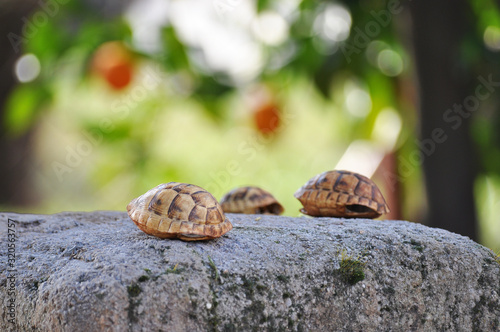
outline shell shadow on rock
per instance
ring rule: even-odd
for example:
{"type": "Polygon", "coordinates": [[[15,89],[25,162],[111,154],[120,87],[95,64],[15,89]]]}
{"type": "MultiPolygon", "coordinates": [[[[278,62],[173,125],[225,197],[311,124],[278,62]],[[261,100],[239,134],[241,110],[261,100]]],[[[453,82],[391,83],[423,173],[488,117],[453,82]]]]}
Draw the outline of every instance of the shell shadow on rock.
{"type": "Polygon", "coordinates": [[[165,184],[161,184],[142,195],[132,200],[127,207],[127,211],[130,217],[139,228],[146,233],[161,238],[178,238],[185,241],[207,240],[219,237],[232,229],[232,225],[225,215],[219,203],[209,192],[200,187],[190,184],[171,182],[165,184]]]}
{"type": "Polygon", "coordinates": [[[322,173],[310,179],[305,185],[298,189],[294,195],[303,205],[302,213],[312,216],[354,218],[376,218],[390,211],[388,206],[382,194],[373,181],[363,175],[348,171],[339,171],[335,170],[322,173]]]}

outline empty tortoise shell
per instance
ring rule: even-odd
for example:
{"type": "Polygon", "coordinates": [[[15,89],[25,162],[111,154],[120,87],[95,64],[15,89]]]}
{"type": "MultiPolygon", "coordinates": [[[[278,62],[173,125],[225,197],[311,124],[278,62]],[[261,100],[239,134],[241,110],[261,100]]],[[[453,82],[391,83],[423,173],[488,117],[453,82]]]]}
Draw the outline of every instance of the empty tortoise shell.
{"type": "Polygon", "coordinates": [[[219,203],[210,193],[200,187],[190,184],[172,182],[161,184],[130,202],[127,207],[127,211],[130,217],[139,228],[146,233],[161,238],[178,238],[185,241],[205,240],[219,237],[232,229],[232,225],[225,215],[219,203]]]}
{"type": "Polygon", "coordinates": [[[223,210],[228,213],[260,214],[273,214],[278,215],[284,212],[284,207],[276,200],[272,194],[258,187],[251,186],[247,186],[234,189],[223,196],[220,202],[223,210]]]}
{"type": "Polygon", "coordinates": [[[365,176],[353,172],[345,171],[327,171],[312,178],[293,195],[303,204],[302,213],[314,216],[356,218],[376,218],[390,211],[386,203],[384,198],[375,183],[365,176]]]}

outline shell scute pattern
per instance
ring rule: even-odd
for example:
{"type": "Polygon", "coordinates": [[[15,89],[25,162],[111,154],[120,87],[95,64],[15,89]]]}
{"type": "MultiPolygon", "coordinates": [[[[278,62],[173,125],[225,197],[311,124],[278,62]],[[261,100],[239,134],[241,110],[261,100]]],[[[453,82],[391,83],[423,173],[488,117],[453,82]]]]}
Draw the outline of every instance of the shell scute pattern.
{"type": "Polygon", "coordinates": [[[293,195],[301,202],[304,207],[301,212],[313,216],[356,218],[376,218],[383,214],[388,213],[389,209],[380,191],[373,181],[363,175],[347,171],[327,171],[316,176],[311,179],[293,195]]]}
{"type": "Polygon", "coordinates": [[[177,238],[187,241],[211,239],[221,236],[232,229],[232,225],[225,215],[219,203],[210,193],[195,185],[173,182],[160,185],[131,201],[126,208],[130,217],[141,230],[148,234],[163,238],[177,238]]]}
{"type": "Polygon", "coordinates": [[[279,203],[273,195],[266,191],[258,187],[250,186],[242,187],[234,189],[223,196],[220,202],[223,210],[228,213],[260,214],[273,214],[277,215],[281,214],[284,210],[283,206],[279,203]]]}

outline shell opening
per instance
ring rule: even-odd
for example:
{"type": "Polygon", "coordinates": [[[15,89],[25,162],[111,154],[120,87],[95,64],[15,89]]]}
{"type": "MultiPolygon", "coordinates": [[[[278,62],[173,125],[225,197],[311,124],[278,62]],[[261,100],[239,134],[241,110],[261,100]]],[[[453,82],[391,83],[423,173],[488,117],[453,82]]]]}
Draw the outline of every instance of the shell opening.
{"type": "Polygon", "coordinates": [[[202,238],[206,237],[205,235],[189,234],[183,233],[181,234],[183,237],[194,238],[202,238]]]}
{"type": "Polygon", "coordinates": [[[363,205],[357,204],[353,204],[351,205],[346,205],[346,209],[351,212],[358,213],[367,213],[375,211],[369,207],[363,205]]]}
{"type": "Polygon", "coordinates": [[[256,214],[269,214],[278,215],[282,213],[283,211],[283,209],[281,205],[276,203],[272,203],[274,204],[269,204],[269,205],[256,208],[256,214]]]}

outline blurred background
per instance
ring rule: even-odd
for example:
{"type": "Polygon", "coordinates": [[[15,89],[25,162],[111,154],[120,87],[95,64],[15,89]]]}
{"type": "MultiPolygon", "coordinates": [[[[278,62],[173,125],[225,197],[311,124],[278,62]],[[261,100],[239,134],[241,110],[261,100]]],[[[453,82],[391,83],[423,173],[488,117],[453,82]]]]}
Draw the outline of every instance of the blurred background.
{"type": "Polygon", "coordinates": [[[298,216],[300,204],[292,194],[313,175],[332,169],[348,169],[369,176],[378,184],[392,209],[389,219],[404,219],[446,229],[465,235],[495,250],[500,250],[500,32],[500,1],[488,0],[351,1],[271,0],[155,0],[129,1],[107,0],[5,0],[0,3],[0,123],[2,127],[0,139],[0,209],[5,211],[51,213],[67,210],[123,210],[130,200],[160,183],[176,181],[196,184],[210,191],[217,198],[236,186],[253,184],[272,192],[286,208],[285,215],[298,216]]]}

